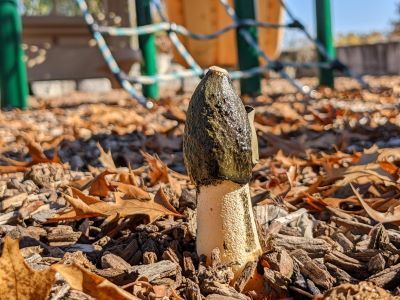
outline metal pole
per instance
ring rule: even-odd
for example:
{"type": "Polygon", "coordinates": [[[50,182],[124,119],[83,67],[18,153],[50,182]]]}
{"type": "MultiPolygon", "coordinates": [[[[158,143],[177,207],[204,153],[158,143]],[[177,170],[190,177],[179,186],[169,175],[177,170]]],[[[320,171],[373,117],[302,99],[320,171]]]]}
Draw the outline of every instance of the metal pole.
{"type": "MultiPolygon", "coordinates": [[[[145,34],[138,37],[139,42],[139,46],[141,50],[143,61],[141,68],[142,74],[151,76],[157,74],[156,54],[155,38],[155,34],[145,34]]],[[[150,0],[135,0],[136,10],[137,26],[152,24],[150,4],[150,0]]],[[[148,85],[143,85],[143,95],[148,98],[157,99],[159,98],[159,94],[158,87],[156,83],[148,85]]]]}
{"type": "Polygon", "coordinates": [[[25,64],[23,60],[23,51],[21,46],[22,36],[22,24],[16,0],[0,0],[0,82],[1,108],[18,108],[25,109],[27,105],[28,85],[25,64]]]}
{"type": "MultiPolygon", "coordinates": [[[[240,30],[246,30],[252,35],[255,40],[257,40],[257,29],[255,25],[250,27],[244,27],[236,29],[236,38],[237,42],[238,58],[239,66],[240,70],[244,70],[260,66],[259,63],[257,51],[247,43],[245,39],[239,34],[240,30]]],[[[236,14],[239,19],[251,19],[255,20],[255,5],[254,0],[234,0],[236,14]]],[[[258,74],[246,79],[241,79],[240,82],[241,89],[241,93],[251,95],[260,94],[261,90],[260,81],[260,75],[258,74]]]]}
{"type": "MultiPolygon", "coordinates": [[[[327,55],[333,60],[336,56],[332,31],[331,16],[331,7],[330,0],[315,0],[316,13],[317,33],[317,40],[323,45],[326,50],[327,55]]],[[[320,85],[334,87],[334,75],[332,69],[326,69],[320,68],[319,73],[319,79],[320,85]]],[[[319,54],[319,62],[329,62],[328,59],[319,54]]]]}

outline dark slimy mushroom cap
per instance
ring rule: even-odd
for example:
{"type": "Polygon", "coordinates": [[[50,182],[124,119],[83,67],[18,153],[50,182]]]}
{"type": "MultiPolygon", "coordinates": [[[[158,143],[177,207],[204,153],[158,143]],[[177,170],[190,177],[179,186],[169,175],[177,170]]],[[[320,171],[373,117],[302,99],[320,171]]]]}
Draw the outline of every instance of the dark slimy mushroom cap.
{"type": "Polygon", "coordinates": [[[245,184],[249,182],[251,176],[252,164],[251,133],[251,129],[246,110],[241,100],[235,92],[227,71],[218,67],[211,67],[194,92],[188,107],[183,144],[185,163],[191,177],[197,186],[212,184],[222,180],[230,180],[239,184],[245,184]]]}

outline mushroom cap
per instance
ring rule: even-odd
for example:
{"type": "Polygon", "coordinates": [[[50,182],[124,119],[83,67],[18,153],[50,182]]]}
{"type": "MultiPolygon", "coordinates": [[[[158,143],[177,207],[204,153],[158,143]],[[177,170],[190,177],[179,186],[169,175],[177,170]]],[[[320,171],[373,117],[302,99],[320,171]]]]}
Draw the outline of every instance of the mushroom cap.
{"type": "Polygon", "coordinates": [[[239,184],[245,184],[249,182],[251,176],[252,164],[251,129],[246,110],[241,100],[234,90],[229,75],[226,70],[218,67],[211,67],[199,84],[193,94],[188,108],[183,143],[184,158],[187,169],[192,179],[197,186],[214,184],[222,180],[230,180],[239,184]]]}

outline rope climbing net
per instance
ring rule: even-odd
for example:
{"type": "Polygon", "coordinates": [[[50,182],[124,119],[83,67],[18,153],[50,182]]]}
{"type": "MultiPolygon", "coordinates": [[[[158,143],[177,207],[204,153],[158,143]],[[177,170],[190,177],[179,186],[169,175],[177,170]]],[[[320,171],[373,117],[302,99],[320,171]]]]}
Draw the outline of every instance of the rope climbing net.
{"type": "Polygon", "coordinates": [[[356,74],[337,59],[329,55],[323,45],[308,32],[303,24],[299,21],[285,4],[283,0],[280,1],[290,20],[287,24],[278,24],[238,18],[233,8],[229,5],[228,0],[218,0],[232,20],[231,24],[210,34],[201,34],[192,32],[180,25],[170,22],[164,12],[160,0],[150,0],[162,22],[138,27],[118,27],[102,26],[98,24],[90,12],[87,5],[86,0],[76,0],[91,33],[108,67],[123,88],[141,104],[148,108],[152,107],[153,103],[147,99],[134,88],[133,84],[149,85],[160,82],[191,77],[201,76],[207,71],[200,67],[179,39],[177,34],[198,40],[207,40],[214,39],[231,30],[237,29],[239,33],[247,43],[251,47],[256,51],[257,55],[265,61],[263,65],[245,70],[236,70],[229,72],[232,80],[250,78],[257,74],[264,73],[270,70],[278,74],[281,78],[285,79],[301,93],[311,96],[312,89],[293,78],[285,71],[285,67],[304,68],[320,68],[336,70],[357,80],[363,89],[369,87],[360,75],[356,74]],[[188,65],[188,69],[165,74],[159,74],[151,76],[140,75],[136,76],[128,76],[119,66],[112,54],[105,40],[103,35],[116,36],[129,36],[155,33],[161,31],[166,31],[173,45],[188,65]],[[259,46],[256,40],[248,31],[242,29],[251,26],[267,28],[282,28],[297,29],[304,33],[307,39],[311,41],[320,55],[324,58],[324,62],[307,63],[275,60],[271,59],[259,46]]]}

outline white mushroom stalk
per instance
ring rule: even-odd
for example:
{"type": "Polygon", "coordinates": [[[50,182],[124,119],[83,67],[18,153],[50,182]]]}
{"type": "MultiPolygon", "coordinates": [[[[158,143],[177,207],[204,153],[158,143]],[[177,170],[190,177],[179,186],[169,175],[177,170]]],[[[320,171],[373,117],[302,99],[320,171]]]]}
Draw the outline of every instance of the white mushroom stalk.
{"type": "Polygon", "coordinates": [[[252,121],[253,113],[248,115],[242,102],[235,92],[228,74],[225,70],[218,67],[211,67],[196,89],[191,99],[188,109],[183,143],[185,163],[191,178],[197,186],[197,234],[196,247],[199,255],[204,254],[209,258],[213,249],[219,248],[222,262],[237,262],[233,270],[237,273],[250,261],[254,261],[262,252],[253,215],[249,187],[252,167],[258,153],[255,151],[257,147],[255,133],[252,129],[252,121]]]}

